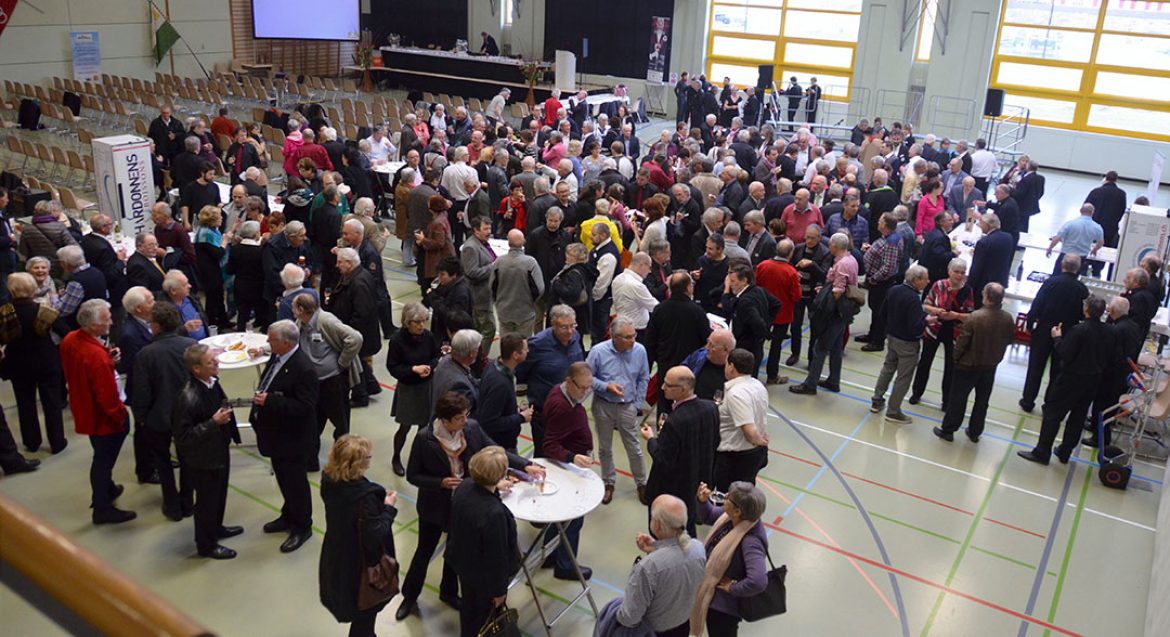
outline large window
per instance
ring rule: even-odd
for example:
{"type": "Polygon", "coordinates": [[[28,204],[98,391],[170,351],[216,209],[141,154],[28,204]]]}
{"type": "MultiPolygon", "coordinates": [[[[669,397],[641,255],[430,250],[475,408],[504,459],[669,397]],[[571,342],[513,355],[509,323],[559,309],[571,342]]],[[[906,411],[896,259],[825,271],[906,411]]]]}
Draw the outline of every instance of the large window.
{"type": "Polygon", "coordinates": [[[726,76],[739,86],[755,85],[759,65],[771,64],[775,66],[774,80],[783,89],[788,77],[795,75],[805,87],[811,77],[816,77],[827,98],[848,100],[861,14],[862,0],[711,0],[711,27],[707,47],[707,73],[709,80],[717,84],[726,76]]]}
{"type": "Polygon", "coordinates": [[[1056,127],[1170,141],[1170,0],[1135,1],[1129,0],[1005,0],[990,85],[1007,91],[1006,103],[1030,107],[1032,122],[1056,127]]]}

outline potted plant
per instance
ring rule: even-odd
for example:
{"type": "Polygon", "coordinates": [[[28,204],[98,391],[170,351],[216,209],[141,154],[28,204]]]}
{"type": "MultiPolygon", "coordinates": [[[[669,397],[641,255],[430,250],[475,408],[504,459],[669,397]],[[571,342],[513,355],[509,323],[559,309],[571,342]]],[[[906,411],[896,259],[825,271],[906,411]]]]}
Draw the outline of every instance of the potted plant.
{"type": "Polygon", "coordinates": [[[545,66],[541,61],[535,60],[529,60],[520,63],[520,71],[525,80],[528,89],[526,99],[527,105],[531,108],[536,104],[534,89],[538,82],[543,78],[545,71],[545,66]]]}
{"type": "Polygon", "coordinates": [[[372,78],[370,72],[370,68],[373,62],[373,55],[374,49],[373,45],[368,42],[360,42],[355,48],[353,55],[354,64],[362,69],[363,76],[361,88],[362,92],[371,92],[373,88],[372,78]]]}

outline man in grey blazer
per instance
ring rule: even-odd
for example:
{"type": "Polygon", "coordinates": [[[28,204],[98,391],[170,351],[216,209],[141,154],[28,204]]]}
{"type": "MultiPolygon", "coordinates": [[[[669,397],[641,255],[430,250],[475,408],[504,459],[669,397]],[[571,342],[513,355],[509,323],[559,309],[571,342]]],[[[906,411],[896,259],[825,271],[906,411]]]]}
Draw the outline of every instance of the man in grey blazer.
{"type": "Polygon", "coordinates": [[[491,221],[484,217],[477,217],[471,221],[471,234],[461,246],[460,257],[464,275],[471,285],[473,308],[473,318],[476,330],[481,334],[489,349],[496,333],[491,294],[491,279],[497,256],[488,243],[491,233],[491,221]]]}
{"type": "Polygon", "coordinates": [[[973,177],[967,176],[958,184],[951,189],[946,198],[946,209],[959,215],[961,219],[965,219],[967,210],[976,204],[974,202],[981,202],[985,201],[984,193],[979,190],[975,187],[975,181],[973,177]]]}
{"type": "Polygon", "coordinates": [[[514,228],[507,235],[509,251],[497,260],[492,276],[491,286],[500,323],[500,331],[504,334],[512,332],[518,333],[525,338],[532,337],[536,315],[536,300],[544,294],[544,280],[541,268],[534,258],[524,253],[526,240],[523,231],[514,228]]]}

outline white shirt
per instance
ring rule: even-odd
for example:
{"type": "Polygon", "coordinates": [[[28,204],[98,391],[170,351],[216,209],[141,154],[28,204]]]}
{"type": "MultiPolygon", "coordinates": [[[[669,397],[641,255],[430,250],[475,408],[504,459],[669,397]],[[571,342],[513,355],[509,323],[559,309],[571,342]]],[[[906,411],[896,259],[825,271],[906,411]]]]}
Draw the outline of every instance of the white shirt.
{"type": "Polygon", "coordinates": [[[765,435],[766,411],[769,399],[766,387],[756,378],[744,375],[726,382],[724,386],[724,399],[719,407],[720,423],[720,442],[716,451],[723,452],[748,451],[756,448],[743,434],[742,427],[753,424],[760,435],[765,435]]]}
{"type": "Polygon", "coordinates": [[[617,168],[620,174],[628,180],[633,179],[635,171],[633,162],[631,161],[629,157],[623,156],[618,159],[617,164],[618,164],[617,168]]]}
{"type": "Polygon", "coordinates": [[[972,161],[971,176],[975,178],[990,179],[999,165],[998,164],[994,154],[986,149],[981,149],[973,152],[970,156],[972,161]]]}
{"type": "Polygon", "coordinates": [[[613,310],[619,316],[623,316],[633,321],[635,329],[640,330],[645,329],[649,320],[650,312],[657,306],[658,302],[651,294],[644,284],[642,277],[630,269],[625,269],[621,274],[614,278],[611,289],[613,297],[613,310]]]}
{"type": "Polygon", "coordinates": [[[462,161],[449,164],[442,173],[441,185],[447,190],[456,201],[463,201],[469,198],[474,191],[468,193],[465,184],[468,180],[479,184],[478,172],[462,161]]]}
{"type": "Polygon", "coordinates": [[[381,141],[378,141],[372,136],[366,139],[370,144],[370,150],[368,157],[372,163],[384,162],[388,160],[389,155],[396,152],[396,148],[387,136],[383,136],[381,141]]]}
{"type": "Polygon", "coordinates": [[[569,185],[569,202],[575,204],[577,200],[579,191],[579,186],[574,173],[570,172],[566,176],[558,178],[553,184],[554,191],[557,184],[564,182],[569,185]]]}

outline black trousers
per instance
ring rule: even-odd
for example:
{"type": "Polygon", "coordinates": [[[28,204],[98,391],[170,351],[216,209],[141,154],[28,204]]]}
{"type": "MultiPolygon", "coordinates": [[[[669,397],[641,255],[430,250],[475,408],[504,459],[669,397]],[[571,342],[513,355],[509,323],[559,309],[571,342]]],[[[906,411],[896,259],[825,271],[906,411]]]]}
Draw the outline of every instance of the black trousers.
{"type": "MultiPolygon", "coordinates": [[[[784,339],[788,336],[790,328],[790,324],[773,325],[766,368],[767,378],[773,378],[779,375],[780,358],[784,339]]],[[[759,365],[759,361],[757,361],[757,366],[759,365]]]]}
{"type": "Polygon", "coordinates": [[[741,481],[748,482],[754,485],[759,471],[767,465],[768,459],[768,447],[757,447],[751,450],[741,451],[720,451],[715,454],[714,479],[716,488],[721,491],[726,492],[732,482],[741,481]]]}
{"type": "Polygon", "coordinates": [[[956,367],[952,386],[947,399],[947,407],[941,429],[953,434],[961,427],[967,406],[967,401],[973,389],[975,392],[975,399],[968,425],[968,436],[980,436],[984,430],[989,401],[995,378],[995,368],[983,369],[966,369],[956,367]]]}
{"type": "Polygon", "coordinates": [[[355,614],[354,619],[350,624],[348,635],[350,637],[376,637],[374,629],[377,615],[380,609],[375,608],[364,611],[359,611],[355,614]]]}
{"type": "Polygon", "coordinates": [[[707,614],[706,625],[709,637],[735,637],[738,633],[738,628],[741,621],[739,617],[727,614],[717,610],[709,608],[707,614]]]}
{"type": "Polygon", "coordinates": [[[90,470],[90,478],[93,512],[95,516],[107,513],[114,509],[113,496],[116,487],[112,479],[112,472],[125,439],[128,432],[124,429],[120,433],[105,435],[93,435],[89,436],[93,452],[93,457],[90,470]]]}
{"type": "Polygon", "coordinates": [[[1061,367],[1059,357],[1055,355],[1054,344],[1051,334],[1052,323],[1038,323],[1033,331],[1029,351],[1028,366],[1021,401],[1034,404],[1038,395],[1045,367],[1049,366],[1049,387],[1053,385],[1054,380],[1060,375],[1061,367]]]}
{"type": "MultiPolygon", "coordinates": [[[[974,177],[975,184],[975,188],[984,193],[988,193],[987,188],[989,184],[989,180],[986,178],[978,177],[974,177]]],[[[1021,214],[1020,224],[1023,231],[1027,231],[1028,227],[1028,216],[1021,214]]]]}
{"type": "Polygon", "coordinates": [[[61,371],[58,369],[39,373],[29,371],[12,377],[12,384],[17,404],[22,443],[29,451],[35,451],[42,445],[42,439],[36,399],[39,392],[45,418],[45,431],[51,450],[55,453],[65,448],[66,442],[64,431],[62,411],[64,406],[61,391],[61,371]]]}
{"type": "Polygon", "coordinates": [[[227,323],[229,319],[225,303],[225,285],[221,274],[218,270],[214,273],[202,273],[206,275],[201,277],[205,296],[205,310],[209,321],[212,325],[221,326],[227,323]]]}
{"type": "Polygon", "coordinates": [[[180,513],[192,510],[194,486],[192,478],[185,466],[180,464],[178,489],[176,485],[174,470],[171,464],[171,444],[172,436],[170,431],[158,431],[143,427],[135,435],[135,443],[140,438],[145,442],[148,457],[149,467],[157,471],[163,497],[163,513],[180,513]]]}
{"type": "Polygon", "coordinates": [[[0,410],[0,469],[6,473],[11,469],[23,463],[24,459],[22,455],[18,452],[16,444],[2,410],[0,410]]]}
{"type": "Polygon", "coordinates": [[[459,613],[460,619],[460,637],[478,637],[480,630],[486,622],[493,608],[491,595],[487,593],[468,586],[467,581],[461,577],[458,581],[463,593],[461,600],[459,613]]]}
{"type": "MultiPolygon", "coordinates": [[[[1116,405],[1127,389],[1126,379],[1129,370],[1113,374],[1105,374],[1102,378],[1096,395],[1093,400],[1088,427],[1093,438],[1098,439],[1097,421],[1102,415],[1104,410],[1116,405]]],[[[1111,444],[1111,433],[1112,425],[1106,424],[1104,428],[1104,445],[1111,444]]]]}
{"type": "Polygon", "coordinates": [[[942,382],[942,396],[941,403],[945,411],[952,385],[953,371],[953,332],[949,326],[943,326],[940,330],[938,339],[926,337],[922,338],[922,348],[911,391],[911,397],[921,397],[925,391],[930,377],[932,364],[938,349],[941,345],[944,351],[944,366],[942,382]]]}
{"type": "Polygon", "coordinates": [[[306,472],[306,458],[302,456],[271,457],[273,471],[284,501],[281,511],[281,519],[287,523],[293,533],[303,533],[311,530],[312,522],[312,505],[310,488],[306,472]]]}
{"type": "Polygon", "coordinates": [[[871,312],[871,323],[868,335],[868,344],[884,346],[886,334],[886,322],[883,308],[885,299],[889,290],[893,287],[894,281],[868,284],[867,302],[871,312]]]}
{"type": "Polygon", "coordinates": [[[1063,420],[1064,428],[1061,443],[1057,449],[1060,454],[1070,454],[1080,441],[1081,432],[1084,428],[1085,418],[1098,388],[1100,376],[1062,373],[1057,380],[1054,389],[1047,394],[1043,409],[1043,416],[1039,438],[1032,454],[1045,459],[1050,457],[1055,439],[1063,420]]]}
{"type": "MultiPolygon", "coordinates": [[[[798,358],[802,350],[803,329],[807,306],[807,300],[801,299],[795,304],[793,320],[790,326],[789,336],[791,340],[790,348],[791,356],[798,358]]],[[[810,331],[809,354],[810,359],[815,345],[815,335],[810,331]]]]}
{"type": "Polygon", "coordinates": [[[237,315],[236,328],[240,331],[244,331],[247,323],[250,319],[255,318],[258,327],[262,322],[261,318],[266,310],[267,305],[262,298],[257,297],[243,296],[237,294],[235,298],[236,302],[237,315]]]}
{"type": "Polygon", "coordinates": [[[452,241],[455,246],[462,246],[464,240],[467,227],[464,222],[458,219],[458,213],[465,212],[467,204],[467,200],[455,201],[447,211],[448,220],[452,235],[452,241]]]}
{"type": "Polygon", "coordinates": [[[332,421],[334,428],[333,439],[336,440],[350,431],[350,411],[348,370],[343,369],[335,376],[319,381],[319,393],[316,405],[317,428],[310,465],[315,461],[319,462],[320,450],[321,445],[320,438],[325,428],[326,421],[332,421]]]}
{"type": "MultiPolygon", "coordinates": [[[[530,423],[531,433],[533,441],[533,457],[543,457],[543,445],[545,430],[541,410],[538,406],[533,405],[533,414],[530,423]]],[[[660,405],[662,400],[660,389],[659,397],[660,405]]]]}
{"type": "Polygon", "coordinates": [[[374,392],[379,386],[372,367],[372,357],[363,357],[360,358],[361,364],[361,382],[350,389],[352,399],[360,401],[367,400],[370,394],[374,392]]]}
{"type": "MultiPolygon", "coordinates": [[[[401,592],[404,602],[417,600],[421,593],[430,561],[441,538],[446,531],[440,525],[420,519],[417,524],[419,533],[415,552],[401,587],[401,592]]],[[[443,560],[442,575],[439,589],[441,596],[454,597],[459,593],[459,582],[454,569],[443,560]]]]}
{"type": "Polygon", "coordinates": [[[191,469],[187,470],[194,487],[195,500],[194,507],[194,531],[197,550],[204,554],[218,545],[218,533],[223,524],[229,478],[229,468],[225,467],[221,469],[191,469]]]}

